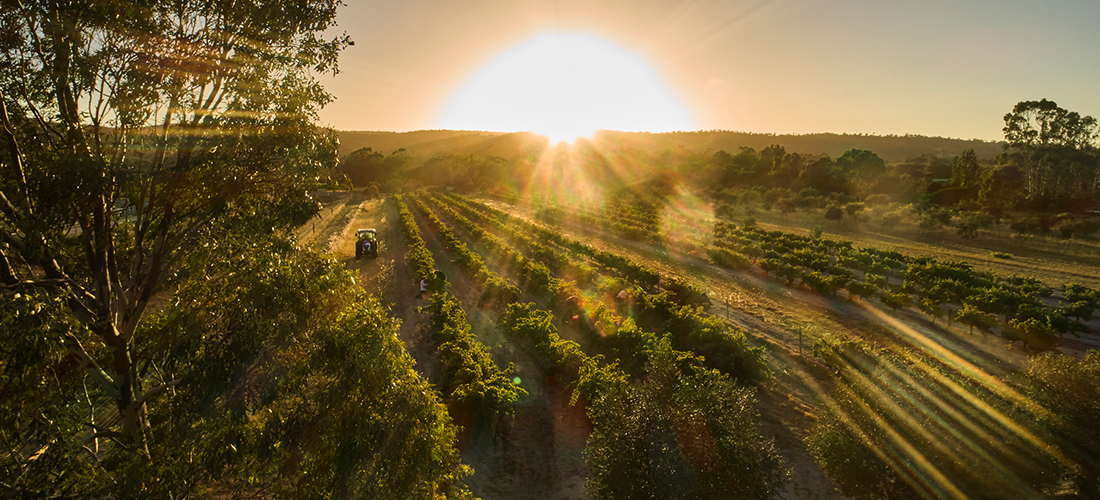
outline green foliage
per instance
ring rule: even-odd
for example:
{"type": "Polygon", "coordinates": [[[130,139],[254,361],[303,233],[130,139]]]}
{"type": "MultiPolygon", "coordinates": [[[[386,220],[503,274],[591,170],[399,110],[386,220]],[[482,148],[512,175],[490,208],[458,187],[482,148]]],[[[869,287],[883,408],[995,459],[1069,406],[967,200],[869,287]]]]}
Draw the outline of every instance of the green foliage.
{"type": "Polygon", "coordinates": [[[986,388],[981,382],[949,366],[906,352],[875,351],[859,340],[825,338],[816,343],[813,351],[838,371],[836,382],[806,442],[811,453],[845,496],[860,499],[894,498],[905,499],[957,497],[974,498],[1004,498],[1037,497],[1065,486],[1075,471],[1045,442],[1028,441],[1021,432],[1044,439],[1050,436],[1037,424],[1031,412],[1016,405],[1017,400],[986,388]],[[996,418],[984,419],[981,427],[967,424],[972,411],[996,418]],[[945,394],[941,387],[952,386],[953,394],[945,394]]]}
{"type": "MultiPolygon", "coordinates": [[[[178,416],[166,423],[155,407],[167,395],[182,392],[183,378],[157,375],[176,354],[173,340],[149,326],[147,317],[174,290],[185,262],[211,245],[234,246],[240,234],[254,235],[254,244],[270,243],[266,235],[296,228],[318,212],[319,204],[308,196],[336,163],[336,135],[313,124],[320,108],[332,100],[318,82],[317,74],[337,72],[337,55],[351,40],[325,33],[335,26],[337,1],[300,2],[273,7],[263,2],[83,2],[79,4],[33,1],[5,3],[0,16],[0,116],[0,210],[4,217],[0,229],[0,285],[64,301],[68,319],[51,325],[49,339],[63,339],[67,355],[52,366],[76,367],[88,376],[89,389],[62,386],[52,404],[73,406],[78,415],[91,415],[84,406],[117,408],[117,418],[99,418],[96,430],[104,456],[83,464],[43,460],[58,467],[102,468],[105,477],[135,489],[107,492],[99,478],[89,476],[89,487],[80,495],[168,497],[186,493],[182,484],[208,479],[202,466],[171,461],[191,454],[162,435],[203,421],[201,416],[178,416]],[[161,480],[142,483],[135,479],[140,472],[161,480]]],[[[191,347],[202,354],[232,356],[232,346],[196,341],[191,347]]],[[[57,452],[87,436],[80,430],[32,445],[66,442],[57,452]]],[[[204,368],[204,375],[241,367],[237,359],[221,359],[228,365],[204,368]]],[[[190,372],[186,383],[230,381],[231,373],[206,379],[190,372]]],[[[254,308],[243,302],[235,310],[215,311],[229,317],[254,308]]],[[[269,318],[285,318],[298,304],[283,312],[269,311],[269,318]]],[[[47,489],[29,489],[24,496],[46,495],[47,489]]],[[[269,254],[274,249],[258,245],[250,251],[269,254]]],[[[222,385],[210,397],[227,395],[222,385]]],[[[197,440],[213,437],[196,429],[197,440]]],[[[249,343],[254,334],[232,341],[249,343]]],[[[286,327],[302,325],[288,319],[286,327]]]]}
{"type": "Polygon", "coordinates": [[[968,149],[959,155],[954,157],[951,162],[951,185],[964,188],[976,187],[981,179],[981,168],[976,154],[973,149],[968,149]]]}
{"type": "Polygon", "coordinates": [[[548,311],[537,309],[534,303],[510,303],[501,317],[500,322],[506,336],[513,338],[539,362],[549,373],[573,376],[577,374],[580,367],[588,359],[575,342],[560,339],[553,315],[548,311]]]}
{"type": "Polygon", "coordinates": [[[392,196],[402,223],[402,227],[409,249],[409,260],[417,279],[430,279],[436,275],[436,270],[432,254],[426,247],[415,220],[404,201],[401,195],[396,194],[392,196]]]}
{"type": "Polygon", "coordinates": [[[20,293],[0,295],[0,384],[0,438],[5,443],[24,445],[0,458],[0,475],[6,478],[5,493],[12,496],[41,497],[48,493],[76,495],[85,494],[90,483],[100,489],[114,478],[91,460],[76,436],[86,433],[90,411],[106,402],[106,396],[97,393],[94,381],[90,386],[82,368],[69,361],[64,340],[66,334],[80,335],[82,327],[65,312],[64,294],[55,292],[29,295],[20,293]],[[42,451],[33,460],[24,450],[42,451]]]}
{"type": "Polygon", "coordinates": [[[880,288],[873,283],[867,282],[854,282],[854,281],[848,284],[849,298],[855,296],[867,298],[873,298],[880,288]]]}
{"type": "Polygon", "coordinates": [[[718,247],[707,247],[706,251],[712,263],[730,269],[734,269],[741,270],[746,269],[751,265],[751,261],[747,257],[726,248],[718,247]]]}
{"type": "Polygon", "coordinates": [[[1052,350],[1057,347],[1057,332],[1053,329],[1049,323],[1039,318],[1027,318],[1025,319],[1015,318],[1010,321],[1005,329],[1005,333],[1008,338],[1023,340],[1028,347],[1041,351],[1047,351],[1052,350]]]}
{"type": "MultiPolygon", "coordinates": [[[[416,199],[416,206],[439,232],[447,243],[450,250],[458,255],[454,262],[462,267],[468,274],[472,275],[482,289],[482,293],[478,305],[494,304],[498,306],[502,306],[513,301],[518,297],[520,290],[486,267],[480,256],[470,250],[465,243],[459,240],[447,225],[440,220],[422,201],[416,199]]],[[[453,211],[444,207],[453,217],[470,224],[470,222],[453,211]]]]}
{"type": "Polygon", "coordinates": [[[1075,481],[1082,499],[1100,496],[1100,484],[1096,464],[1100,463],[1100,350],[1090,350],[1079,361],[1058,353],[1044,353],[1030,358],[1026,371],[1018,378],[1025,393],[1033,402],[1048,411],[1039,413],[1043,424],[1059,438],[1059,446],[1078,464],[1075,481]]]}
{"type": "Polygon", "coordinates": [[[585,453],[591,472],[586,483],[587,492],[595,499],[642,498],[770,498],[789,477],[773,444],[758,434],[753,423],[757,417],[752,390],[735,384],[719,372],[699,367],[697,360],[673,350],[666,341],[658,345],[646,367],[646,381],[632,383],[621,377],[602,376],[602,389],[589,401],[588,412],[594,427],[585,453]]]}
{"type": "Polygon", "coordinates": [[[912,302],[912,298],[906,293],[897,291],[884,291],[880,298],[883,304],[896,311],[898,308],[911,306],[912,302]]]}
{"type": "Polygon", "coordinates": [[[896,226],[902,221],[903,217],[900,211],[890,211],[892,212],[887,212],[882,215],[881,222],[882,227],[888,229],[892,228],[896,226]]]}
{"type": "Polygon", "coordinates": [[[1010,253],[1003,252],[999,252],[993,251],[995,252],[991,252],[991,256],[998,259],[1012,259],[1013,255],[1010,253]]]}
{"type": "Polygon", "coordinates": [[[952,217],[951,211],[940,207],[934,207],[926,211],[922,216],[919,223],[919,227],[925,231],[933,231],[940,227],[950,224],[952,217]]]}
{"type": "Polygon", "coordinates": [[[940,318],[944,316],[944,313],[940,306],[940,303],[932,299],[927,298],[919,300],[919,306],[922,312],[932,317],[934,323],[936,318],[940,318]]]}
{"type": "Polygon", "coordinates": [[[864,179],[878,176],[886,172],[885,162],[879,156],[869,150],[852,149],[843,153],[836,161],[836,166],[842,171],[850,175],[864,179]]]}
{"type": "Polygon", "coordinates": [[[1094,290],[1077,283],[1063,284],[1062,288],[1065,299],[1071,302],[1085,301],[1093,305],[1094,308],[1100,304],[1100,290],[1094,290]]]}
{"type": "Polygon", "coordinates": [[[433,294],[430,303],[419,310],[430,314],[432,338],[440,355],[441,374],[438,384],[443,392],[452,399],[453,404],[464,412],[512,413],[512,406],[519,397],[526,395],[526,391],[514,384],[508,377],[512,369],[512,365],[503,370],[498,369],[488,354],[488,348],[479,342],[470,332],[470,327],[460,303],[448,292],[433,294]]]}
{"type": "Polygon", "coordinates": [[[992,216],[988,214],[976,213],[966,213],[961,215],[959,220],[956,224],[956,233],[963,238],[971,239],[977,237],[979,229],[985,229],[993,225],[994,220],[992,216]]]}
{"type": "Polygon", "coordinates": [[[671,335],[672,346],[677,349],[693,353],[705,359],[706,366],[716,369],[740,380],[764,380],[769,374],[764,360],[762,348],[751,348],[743,331],[732,329],[727,323],[716,317],[703,313],[701,308],[677,304],[671,298],[669,292],[659,294],[644,296],[637,318],[639,325],[652,331],[667,332],[671,335]]]}
{"type": "Polygon", "coordinates": [[[954,314],[954,319],[959,322],[968,325],[972,334],[975,326],[982,330],[986,331],[997,324],[997,320],[995,315],[983,311],[970,304],[966,304],[954,314]]]}
{"type": "Polygon", "coordinates": [[[889,195],[883,194],[873,194],[866,197],[865,201],[866,205],[873,207],[877,206],[886,205],[892,201],[889,195]]]}
{"type": "Polygon", "coordinates": [[[1054,102],[1043,99],[1039,101],[1022,101],[1016,104],[1011,112],[1004,116],[1005,126],[1003,130],[1007,141],[1012,149],[1014,158],[1021,166],[1029,187],[1027,195],[1033,199],[1056,197],[1091,196],[1096,190],[1096,175],[1100,165],[1096,140],[1099,134],[1097,119],[1063,109],[1054,102]]]}
{"type": "Polygon", "coordinates": [[[71,363],[61,363],[64,346],[55,339],[67,329],[78,340],[89,335],[48,302],[39,306],[24,296],[5,299],[0,332],[20,332],[25,344],[13,344],[26,352],[6,356],[3,368],[18,368],[24,375],[5,372],[3,414],[9,423],[0,432],[10,442],[33,442],[46,453],[33,460],[15,461],[9,453],[0,463],[12,489],[28,496],[69,491],[88,497],[117,496],[161,498],[219,492],[265,496],[363,496],[375,498],[469,497],[461,479],[471,471],[459,463],[453,423],[431,387],[414,371],[413,362],[396,338],[396,327],[379,301],[364,296],[338,261],[299,248],[275,235],[209,239],[183,262],[172,283],[179,287],[166,306],[143,324],[137,335],[139,352],[152,352],[142,379],[147,399],[149,459],[136,454],[114,435],[103,433],[96,439],[86,430],[90,411],[95,409],[97,426],[113,401],[85,385],[83,369],[71,363]],[[53,423],[27,425],[27,419],[48,418],[53,423]],[[26,414],[26,404],[35,405],[34,413],[26,414]],[[54,373],[43,380],[41,369],[54,373]]]}
{"type": "Polygon", "coordinates": [[[356,187],[363,187],[365,191],[372,191],[376,197],[381,185],[391,185],[395,177],[403,174],[409,169],[414,157],[402,148],[387,156],[368,147],[353,152],[342,160],[337,170],[346,175],[356,187]]]}

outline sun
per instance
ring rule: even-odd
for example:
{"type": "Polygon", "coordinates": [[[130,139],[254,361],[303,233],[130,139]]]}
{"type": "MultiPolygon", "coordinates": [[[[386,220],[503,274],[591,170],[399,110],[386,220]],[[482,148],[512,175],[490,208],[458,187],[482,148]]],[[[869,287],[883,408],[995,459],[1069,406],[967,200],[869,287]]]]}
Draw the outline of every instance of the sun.
{"type": "Polygon", "coordinates": [[[450,100],[438,122],[440,128],[457,130],[529,131],[548,136],[552,144],[592,135],[597,130],[666,132],[692,129],[690,113],[673,95],[649,65],[640,57],[592,35],[572,33],[550,33],[537,36],[499,55],[460,87],[450,100]]]}

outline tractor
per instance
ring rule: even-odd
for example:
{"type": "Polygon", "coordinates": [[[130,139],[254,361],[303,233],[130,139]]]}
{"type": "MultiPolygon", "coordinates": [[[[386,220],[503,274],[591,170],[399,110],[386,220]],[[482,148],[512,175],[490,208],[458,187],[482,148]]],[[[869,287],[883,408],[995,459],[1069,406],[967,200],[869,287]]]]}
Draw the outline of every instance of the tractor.
{"type": "Polygon", "coordinates": [[[356,233],[355,253],[356,259],[360,259],[366,254],[370,254],[372,258],[377,258],[378,254],[378,248],[380,244],[375,229],[372,228],[368,229],[358,229],[356,233]]]}

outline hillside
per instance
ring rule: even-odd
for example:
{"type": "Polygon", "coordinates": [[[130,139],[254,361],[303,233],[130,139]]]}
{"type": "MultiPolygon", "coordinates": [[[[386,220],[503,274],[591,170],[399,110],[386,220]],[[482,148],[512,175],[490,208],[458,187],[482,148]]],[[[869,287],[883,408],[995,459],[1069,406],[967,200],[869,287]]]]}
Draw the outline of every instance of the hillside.
{"type": "MultiPolygon", "coordinates": [[[[741,147],[750,147],[759,150],[773,144],[779,144],[789,152],[815,155],[824,153],[834,158],[853,148],[871,150],[888,162],[897,162],[927,154],[943,157],[952,157],[967,149],[974,149],[979,158],[990,159],[1001,153],[1003,143],[977,140],[967,140],[913,135],[897,136],[855,135],[826,133],[799,135],[784,135],[721,131],[645,133],[601,131],[591,140],[597,144],[606,143],[652,151],[673,150],[683,148],[696,153],[721,150],[736,151],[741,147]]],[[[439,130],[409,132],[339,131],[340,153],[343,157],[365,146],[386,154],[403,148],[425,159],[440,154],[472,155],[476,157],[499,156],[508,159],[524,158],[538,153],[548,145],[545,137],[526,132],[513,133],[439,130]]]]}

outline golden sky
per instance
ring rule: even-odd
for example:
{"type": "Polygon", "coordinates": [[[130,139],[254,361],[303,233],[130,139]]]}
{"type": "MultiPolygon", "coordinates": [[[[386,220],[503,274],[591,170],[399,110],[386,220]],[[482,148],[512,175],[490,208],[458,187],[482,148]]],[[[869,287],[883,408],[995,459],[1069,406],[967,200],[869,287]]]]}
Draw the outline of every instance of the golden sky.
{"type": "MultiPolygon", "coordinates": [[[[639,85],[659,85],[687,111],[688,129],[786,133],[826,132],[923,135],[1001,140],[1004,115],[1017,101],[1048,98],[1069,110],[1100,117],[1100,1],[891,1],[877,0],[765,1],[568,0],[350,1],[339,14],[340,28],[356,41],[341,57],[341,74],[322,80],[338,100],[320,113],[324,123],[339,129],[408,131],[446,127],[448,109],[455,109],[457,96],[490,67],[540,37],[556,34],[591,38],[647,64],[654,82],[637,80],[639,85]]],[[[484,116],[466,116],[467,122],[483,117],[486,125],[465,127],[491,130],[522,126],[492,119],[488,110],[484,116]]],[[[645,99],[637,109],[653,101],[630,86],[621,99],[645,99]]],[[[525,95],[542,95],[550,90],[532,84],[525,95]]],[[[593,100],[607,100],[593,88],[593,100]]],[[[515,81],[532,81],[521,74],[515,81]]]]}

